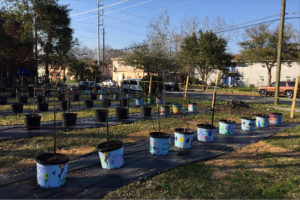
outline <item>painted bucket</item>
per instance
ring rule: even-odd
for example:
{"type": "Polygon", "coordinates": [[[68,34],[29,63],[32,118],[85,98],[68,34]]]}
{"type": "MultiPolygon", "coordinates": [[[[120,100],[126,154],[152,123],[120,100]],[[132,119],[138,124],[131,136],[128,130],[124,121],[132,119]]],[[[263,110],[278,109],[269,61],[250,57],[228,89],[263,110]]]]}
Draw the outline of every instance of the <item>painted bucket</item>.
{"type": "Polygon", "coordinates": [[[196,111],[197,111],[197,103],[189,103],[188,106],[188,111],[193,111],[191,112],[196,111]]]}
{"type": "Polygon", "coordinates": [[[142,106],[143,104],[143,99],[135,99],[137,107],[138,106],[142,106]]]}
{"type": "Polygon", "coordinates": [[[219,120],[219,132],[220,134],[229,135],[234,135],[234,131],[236,122],[234,121],[228,121],[227,123],[227,120],[219,120]]]}
{"type": "Polygon", "coordinates": [[[62,87],[58,87],[58,91],[62,91],[64,89],[62,87]]]}
{"type": "Polygon", "coordinates": [[[148,98],[147,101],[148,104],[150,105],[154,104],[155,100],[150,98],[148,98]]]}
{"type": "Polygon", "coordinates": [[[173,113],[175,114],[179,114],[182,113],[182,105],[180,104],[174,104],[172,105],[173,109],[173,113]]]}
{"type": "Polygon", "coordinates": [[[197,137],[198,141],[205,142],[213,142],[214,138],[215,128],[215,126],[209,125],[205,125],[204,127],[204,124],[197,124],[197,137]]]}
{"type": "Polygon", "coordinates": [[[185,129],[185,133],[183,128],[176,128],[175,130],[174,128],[175,136],[175,147],[181,148],[183,149],[188,148],[192,148],[192,145],[194,134],[195,131],[194,131],[190,129],[185,129]]]}
{"type": "Polygon", "coordinates": [[[132,97],[132,95],[131,94],[127,94],[126,97],[127,99],[131,99],[132,97]]]}
{"type": "Polygon", "coordinates": [[[106,99],[106,95],[101,95],[103,94],[99,95],[99,99],[101,100],[106,99]]]}
{"type": "Polygon", "coordinates": [[[57,154],[55,155],[60,155],[67,156],[68,160],[63,162],[60,162],[53,164],[44,163],[40,158],[42,157],[40,156],[46,156],[51,157],[54,155],[51,153],[46,153],[48,154],[43,154],[39,156],[36,158],[37,164],[37,183],[40,187],[47,188],[56,188],[61,186],[65,184],[67,176],[68,167],[69,158],[67,155],[61,154],[57,154]]]}
{"type": "Polygon", "coordinates": [[[255,129],[256,119],[251,119],[247,117],[242,117],[241,120],[241,129],[244,130],[251,131],[255,131],[255,129]]]}
{"type": "Polygon", "coordinates": [[[121,168],[124,164],[124,163],[123,142],[119,141],[111,141],[108,143],[118,143],[117,147],[115,148],[109,149],[109,151],[107,151],[101,148],[102,144],[103,146],[107,144],[107,142],[102,143],[97,146],[97,148],[99,155],[101,164],[103,169],[109,169],[107,170],[117,169],[121,168]]]}
{"type": "Polygon", "coordinates": [[[281,124],[282,116],[282,114],[280,113],[269,113],[269,118],[270,116],[269,121],[269,123],[272,124],[281,124]]]}
{"type": "Polygon", "coordinates": [[[164,115],[168,116],[169,115],[170,107],[168,106],[162,106],[161,105],[160,110],[161,115],[164,115]]]}
{"type": "Polygon", "coordinates": [[[85,90],[85,94],[90,94],[90,90],[85,90]]]}
{"type": "Polygon", "coordinates": [[[44,91],[48,91],[48,86],[47,85],[43,85],[43,89],[44,91]]]}
{"type": "Polygon", "coordinates": [[[102,90],[98,90],[98,94],[102,94],[102,90]]]}
{"type": "Polygon", "coordinates": [[[156,100],[156,104],[162,104],[163,103],[163,99],[159,97],[157,97],[156,100]]]}
{"type": "Polygon", "coordinates": [[[77,89],[72,89],[73,95],[77,95],[78,93],[77,89]]]}
{"type": "Polygon", "coordinates": [[[269,116],[265,115],[265,116],[260,115],[256,115],[256,126],[261,127],[268,127],[269,125],[269,116]]]}
{"type": "Polygon", "coordinates": [[[151,132],[150,135],[150,152],[151,154],[160,155],[167,155],[169,151],[170,141],[170,139],[171,135],[166,133],[160,132],[151,132]],[[162,135],[159,135],[160,134],[162,135]]]}

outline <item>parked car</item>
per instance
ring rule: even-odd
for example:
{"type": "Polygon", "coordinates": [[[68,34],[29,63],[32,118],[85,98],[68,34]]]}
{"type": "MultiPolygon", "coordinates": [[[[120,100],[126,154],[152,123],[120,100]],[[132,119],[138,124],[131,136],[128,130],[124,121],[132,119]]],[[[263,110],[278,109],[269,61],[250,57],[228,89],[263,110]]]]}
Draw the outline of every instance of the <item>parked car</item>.
{"type": "MultiPolygon", "coordinates": [[[[140,84],[141,79],[124,79],[123,82],[123,89],[124,93],[128,94],[130,90],[130,92],[133,92],[135,93],[142,92],[142,90],[140,84]],[[129,87],[130,85],[130,89],[129,87]]],[[[122,82],[121,83],[122,85],[122,82]]]]}
{"type": "MultiPolygon", "coordinates": [[[[92,81],[81,81],[79,84],[79,89],[86,90],[90,90],[94,88],[94,82],[92,81]]],[[[96,83],[95,86],[98,91],[99,89],[100,91],[101,87],[100,85],[96,83]]]]}
{"type": "MultiPolygon", "coordinates": [[[[285,82],[280,82],[280,94],[284,94],[286,98],[292,98],[294,93],[295,82],[291,82],[287,81],[285,82]]],[[[258,93],[262,95],[265,95],[265,92],[268,95],[274,95],[275,93],[275,82],[274,82],[269,86],[264,86],[258,87],[258,93]]],[[[299,91],[299,87],[300,85],[298,85],[298,89],[297,94],[298,95],[300,94],[299,91]]]]}
{"type": "Polygon", "coordinates": [[[118,86],[119,85],[116,81],[110,80],[106,80],[102,82],[102,86],[118,86]]]}
{"type": "Polygon", "coordinates": [[[179,85],[177,83],[173,82],[165,82],[164,85],[165,85],[165,89],[168,90],[175,91],[179,91],[179,85]]]}

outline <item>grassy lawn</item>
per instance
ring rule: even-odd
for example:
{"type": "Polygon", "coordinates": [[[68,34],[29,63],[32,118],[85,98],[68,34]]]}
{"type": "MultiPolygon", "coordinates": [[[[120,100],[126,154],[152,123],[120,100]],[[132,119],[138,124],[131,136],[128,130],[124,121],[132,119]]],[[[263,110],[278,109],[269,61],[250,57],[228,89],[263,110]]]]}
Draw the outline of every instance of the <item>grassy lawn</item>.
{"type": "Polygon", "coordinates": [[[108,194],[104,199],[115,199],[119,198],[134,199],[169,199],[173,198],[192,199],[230,199],[234,198],[241,199],[296,199],[300,198],[300,173],[299,169],[300,159],[300,125],[299,127],[282,132],[251,145],[228,154],[211,160],[187,164],[165,172],[160,175],[150,178],[145,177],[145,179],[126,186],[108,194]]]}

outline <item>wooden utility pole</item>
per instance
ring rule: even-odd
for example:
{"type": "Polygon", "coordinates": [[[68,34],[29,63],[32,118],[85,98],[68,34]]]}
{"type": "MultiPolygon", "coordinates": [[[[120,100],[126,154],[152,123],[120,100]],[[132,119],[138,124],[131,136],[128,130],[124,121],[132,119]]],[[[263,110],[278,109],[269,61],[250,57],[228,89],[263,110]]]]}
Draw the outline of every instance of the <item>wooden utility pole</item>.
{"type": "MultiPolygon", "coordinates": [[[[105,49],[105,28],[103,28],[103,66],[102,70],[103,80],[104,78],[104,70],[105,64],[104,63],[105,49]]],[[[107,74],[107,69],[106,71],[106,76],[107,74]]],[[[107,79],[107,76],[106,77],[107,79]]]]}
{"type": "Polygon", "coordinates": [[[294,114],[296,101],[297,97],[298,90],[299,80],[299,76],[297,76],[296,79],[294,91],[293,101],[292,104],[292,108],[290,116],[290,118],[294,118],[294,114]]]}
{"type": "Polygon", "coordinates": [[[280,27],[279,34],[278,48],[277,53],[277,59],[276,76],[275,94],[274,104],[277,105],[279,102],[279,95],[280,83],[281,67],[281,63],[282,47],[282,43],[284,31],[284,22],[285,14],[286,0],[282,0],[281,11],[280,27]]]}

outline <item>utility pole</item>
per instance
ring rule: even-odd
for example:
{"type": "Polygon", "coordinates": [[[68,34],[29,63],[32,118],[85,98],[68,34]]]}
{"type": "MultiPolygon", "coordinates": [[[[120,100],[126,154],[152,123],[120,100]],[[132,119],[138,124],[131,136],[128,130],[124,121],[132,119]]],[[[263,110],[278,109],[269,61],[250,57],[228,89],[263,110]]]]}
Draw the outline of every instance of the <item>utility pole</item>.
{"type": "MultiPolygon", "coordinates": [[[[104,60],[105,52],[105,28],[103,28],[103,51],[102,49],[103,53],[103,63],[102,74],[104,78],[104,71],[105,63],[104,62],[105,58],[104,60]]],[[[106,70],[106,80],[107,78],[107,68],[106,70]]]]}
{"type": "Polygon", "coordinates": [[[103,8],[103,1],[105,0],[98,0],[98,5],[97,3],[98,7],[98,15],[97,30],[98,30],[97,33],[97,45],[98,43],[97,50],[97,61],[99,73],[101,71],[100,60],[100,26],[103,26],[103,19],[101,19],[101,15],[102,16],[104,15],[104,11],[102,7],[100,10],[101,5],[103,8]]]}
{"type": "Polygon", "coordinates": [[[278,46],[277,55],[277,59],[276,76],[275,94],[274,104],[277,105],[279,102],[279,95],[280,83],[281,67],[281,63],[282,47],[282,43],[284,31],[284,22],[285,14],[286,0],[282,0],[281,9],[281,15],[280,24],[279,37],[278,46]]]}

